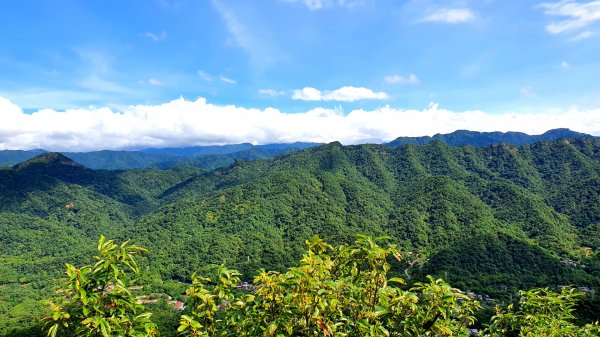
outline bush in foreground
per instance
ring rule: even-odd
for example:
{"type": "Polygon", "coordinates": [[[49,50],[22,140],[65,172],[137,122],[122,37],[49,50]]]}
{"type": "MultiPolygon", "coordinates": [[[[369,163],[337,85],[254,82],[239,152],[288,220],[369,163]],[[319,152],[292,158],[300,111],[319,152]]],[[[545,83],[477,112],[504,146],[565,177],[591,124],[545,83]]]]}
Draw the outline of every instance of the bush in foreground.
{"type": "Polygon", "coordinates": [[[428,283],[417,283],[411,290],[403,290],[398,286],[404,284],[404,279],[387,277],[390,266],[388,259],[392,257],[402,261],[402,255],[394,246],[382,248],[369,237],[359,236],[353,245],[334,248],[316,237],[308,243],[308,250],[298,267],[290,268],[285,274],[262,271],[253,279],[258,289],[249,293],[240,292],[236,287],[240,281],[239,274],[235,271],[221,267],[213,287],[209,287],[213,280],[195,276],[188,293],[193,303],[192,314],[182,316],[179,331],[186,335],[197,336],[376,336],[468,336],[468,326],[474,322],[473,313],[480,305],[439,279],[430,278],[428,283]]]}
{"type": "MultiPolygon", "coordinates": [[[[428,282],[418,283],[408,290],[403,289],[404,279],[387,277],[393,260],[403,261],[404,255],[392,245],[384,249],[368,236],[358,236],[354,244],[335,248],[316,237],[307,242],[308,249],[298,267],[289,268],[286,273],[260,271],[254,280],[254,285],[243,285],[238,272],[221,266],[213,279],[196,276],[187,292],[192,307],[188,314],[181,316],[178,331],[181,335],[215,337],[236,336],[247,337],[324,336],[373,337],[418,336],[468,336],[479,304],[442,280],[429,277],[428,282]]],[[[126,243],[119,245],[101,236],[98,245],[99,254],[94,265],[80,268],[67,264],[68,281],[62,291],[64,297],[62,305],[52,304],[54,314],[46,319],[49,323],[48,336],[137,336],[158,336],[157,326],[150,320],[151,313],[142,313],[143,307],[131,293],[131,278],[140,272],[134,255],[146,249],[126,243]]],[[[574,324],[573,309],[581,293],[566,288],[558,293],[543,288],[520,292],[519,302],[504,309],[497,308],[491,324],[479,335],[492,337],[525,336],[600,336],[600,327],[595,323],[581,327],[574,324]]]]}
{"type": "Polygon", "coordinates": [[[132,245],[128,242],[118,245],[111,240],[106,240],[102,235],[98,242],[98,248],[99,256],[94,257],[97,263],[79,268],[69,264],[66,265],[67,269],[68,281],[60,291],[64,294],[64,300],[60,305],[52,303],[53,315],[46,318],[49,324],[48,336],[128,336],[137,337],[158,335],[156,327],[150,320],[151,313],[142,313],[143,307],[132,294],[129,286],[132,276],[139,274],[139,267],[134,257],[137,252],[146,252],[144,248],[132,245]]]}

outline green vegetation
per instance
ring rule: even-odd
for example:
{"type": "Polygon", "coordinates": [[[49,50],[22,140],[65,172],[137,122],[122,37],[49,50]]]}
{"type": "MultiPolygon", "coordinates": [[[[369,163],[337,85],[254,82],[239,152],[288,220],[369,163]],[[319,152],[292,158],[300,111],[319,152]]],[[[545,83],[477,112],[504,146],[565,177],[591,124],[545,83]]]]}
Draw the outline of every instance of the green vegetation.
{"type": "Polygon", "coordinates": [[[581,294],[572,289],[564,289],[559,293],[554,292],[547,289],[534,289],[527,291],[521,291],[518,303],[509,305],[506,309],[496,309],[496,314],[492,319],[492,323],[484,332],[491,337],[516,336],[545,336],[549,337],[570,336],[598,336],[600,332],[600,325],[596,324],[588,324],[582,327],[574,324],[574,307],[581,294]]]}
{"type": "MultiPolygon", "coordinates": [[[[195,275],[186,293],[189,307],[179,318],[178,334],[186,336],[244,336],[248,337],[269,336],[367,336],[378,337],[401,336],[468,336],[475,321],[474,312],[481,307],[478,302],[441,280],[429,276],[427,282],[418,282],[405,291],[405,280],[399,277],[387,278],[393,262],[402,263],[407,256],[394,246],[382,247],[370,237],[358,235],[355,243],[334,248],[316,236],[306,243],[308,249],[298,266],[290,268],[284,273],[261,270],[250,285],[241,283],[240,274],[221,265],[213,279],[195,275]]],[[[130,276],[136,276],[141,271],[133,255],[146,249],[126,243],[119,245],[101,236],[98,242],[98,253],[95,264],[79,268],[66,264],[69,279],[60,290],[64,303],[58,305],[51,302],[52,314],[46,317],[48,336],[110,337],[115,336],[158,336],[157,326],[151,320],[152,312],[138,313],[145,308],[140,302],[148,297],[133,297],[130,276]]],[[[596,336],[600,331],[598,324],[577,325],[573,323],[576,299],[583,294],[564,288],[560,294],[542,288],[520,292],[519,302],[504,308],[495,307],[496,313],[480,336],[596,336]]]]}
{"type": "Polygon", "coordinates": [[[401,262],[402,254],[394,247],[382,248],[369,237],[359,236],[354,244],[335,248],[325,243],[317,237],[307,242],[308,250],[297,267],[292,267],[285,273],[261,271],[253,280],[257,290],[247,293],[241,293],[235,288],[241,282],[237,272],[221,267],[214,282],[207,278],[195,277],[192,285],[187,292],[192,302],[191,314],[182,316],[179,331],[192,336],[417,336],[434,335],[438,336],[467,335],[468,326],[474,322],[473,313],[479,305],[441,280],[431,278],[425,283],[417,283],[408,291],[399,288],[405,281],[401,278],[387,278],[391,266],[388,260],[392,257],[401,262]]]}
{"type": "MultiPolygon", "coordinates": [[[[45,155],[12,168],[0,170],[0,336],[34,335],[26,331],[47,314],[43,300],[53,293],[65,263],[88,264],[94,242],[101,233],[121,241],[130,238],[150,250],[151,255],[138,257],[144,268],[139,278],[145,292],[164,294],[180,300],[183,288],[192,281],[191,274],[215,277],[215,265],[225,265],[240,272],[242,281],[249,281],[260,268],[283,273],[300,259],[304,252],[303,242],[317,235],[336,246],[354,242],[355,234],[390,237],[389,242],[412,252],[410,263],[392,264],[390,276],[404,278],[410,287],[417,282],[428,283],[428,273],[462,289],[502,303],[516,297],[520,289],[569,285],[600,291],[599,221],[600,141],[591,139],[565,139],[522,146],[503,144],[482,148],[449,146],[439,141],[422,146],[408,145],[394,148],[378,145],[344,146],[334,143],[265,160],[239,161],[228,167],[208,171],[186,167],[161,170],[95,171],[81,166],[58,154],[45,155]]],[[[597,300],[589,299],[577,306],[583,308],[578,317],[590,321],[600,320],[597,300]]],[[[155,314],[170,325],[175,320],[163,301],[152,305],[165,309],[155,314]]]]}
{"type": "Polygon", "coordinates": [[[66,299],[63,303],[57,304],[51,303],[53,314],[46,318],[50,323],[47,336],[158,336],[157,326],[150,321],[151,313],[140,313],[143,307],[132,294],[130,286],[130,274],[139,274],[140,269],[134,256],[135,252],[142,252],[146,249],[125,242],[119,246],[111,240],[106,240],[102,235],[98,242],[98,251],[100,255],[95,257],[96,264],[77,268],[70,264],[66,264],[69,280],[65,287],[59,289],[66,299]]]}

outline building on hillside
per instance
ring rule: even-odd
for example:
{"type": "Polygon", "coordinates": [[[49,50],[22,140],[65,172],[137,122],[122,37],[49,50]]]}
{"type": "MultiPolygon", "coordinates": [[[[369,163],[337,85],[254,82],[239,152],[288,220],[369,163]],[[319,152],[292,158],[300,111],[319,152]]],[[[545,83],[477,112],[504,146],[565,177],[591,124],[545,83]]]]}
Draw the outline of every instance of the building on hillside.
{"type": "Polygon", "coordinates": [[[185,308],[184,302],[180,301],[176,301],[173,305],[173,309],[180,311],[184,310],[185,308]]]}

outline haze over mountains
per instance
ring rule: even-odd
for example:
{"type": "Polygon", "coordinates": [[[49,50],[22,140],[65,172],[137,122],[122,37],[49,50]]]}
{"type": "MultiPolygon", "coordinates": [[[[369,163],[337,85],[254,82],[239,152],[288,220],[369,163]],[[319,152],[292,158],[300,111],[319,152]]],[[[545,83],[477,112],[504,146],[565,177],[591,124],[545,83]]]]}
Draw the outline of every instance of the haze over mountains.
{"type": "MultiPolygon", "coordinates": [[[[62,152],[62,153],[85,166],[92,169],[122,170],[138,168],[167,168],[177,166],[192,166],[207,169],[211,169],[232,164],[236,159],[248,160],[272,158],[278,155],[321,145],[317,143],[296,142],[298,143],[254,145],[248,143],[217,146],[199,146],[176,148],[154,148],[126,151],[116,151],[108,150],[88,152],[62,152]]],[[[449,134],[437,134],[433,136],[413,137],[400,137],[386,144],[391,147],[395,147],[406,144],[416,144],[423,145],[435,140],[439,140],[451,146],[458,146],[469,145],[478,147],[502,143],[517,145],[531,144],[540,141],[564,138],[594,138],[594,136],[565,129],[552,129],[540,135],[529,135],[519,132],[480,132],[464,130],[458,130],[449,134]]],[[[0,166],[12,166],[46,151],[38,149],[29,151],[9,150],[0,151],[0,166]]]]}

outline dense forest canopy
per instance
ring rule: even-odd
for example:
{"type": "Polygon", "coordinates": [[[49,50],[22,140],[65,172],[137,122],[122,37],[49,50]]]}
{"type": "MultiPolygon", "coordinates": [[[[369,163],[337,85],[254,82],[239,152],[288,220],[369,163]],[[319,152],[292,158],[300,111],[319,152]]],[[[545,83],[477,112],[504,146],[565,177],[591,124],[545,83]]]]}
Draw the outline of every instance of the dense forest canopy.
{"type": "MultiPolygon", "coordinates": [[[[151,252],[139,260],[145,268],[140,281],[147,291],[182,299],[182,291],[195,273],[214,274],[214,266],[224,263],[242,273],[242,281],[249,281],[259,268],[283,272],[299,260],[305,250],[304,241],[318,235],[334,245],[354,243],[356,233],[389,237],[389,241],[414,256],[409,264],[392,266],[390,274],[403,276],[409,283],[426,281],[425,274],[441,277],[456,287],[494,301],[509,301],[521,289],[572,285],[593,293],[600,287],[600,259],[597,253],[600,243],[600,141],[595,139],[562,139],[519,146],[504,143],[485,147],[452,147],[438,140],[422,146],[410,144],[396,147],[381,145],[344,146],[332,143],[263,160],[235,161],[232,165],[211,170],[188,167],[118,171],[92,170],[58,153],[46,153],[10,168],[0,169],[0,320],[0,335],[31,335],[27,328],[35,324],[49,310],[43,300],[52,294],[66,264],[87,264],[100,233],[119,240],[131,239],[151,252]]],[[[598,319],[596,310],[589,309],[584,320],[598,319]]],[[[593,309],[596,302],[592,299],[581,305],[593,309]]]]}

